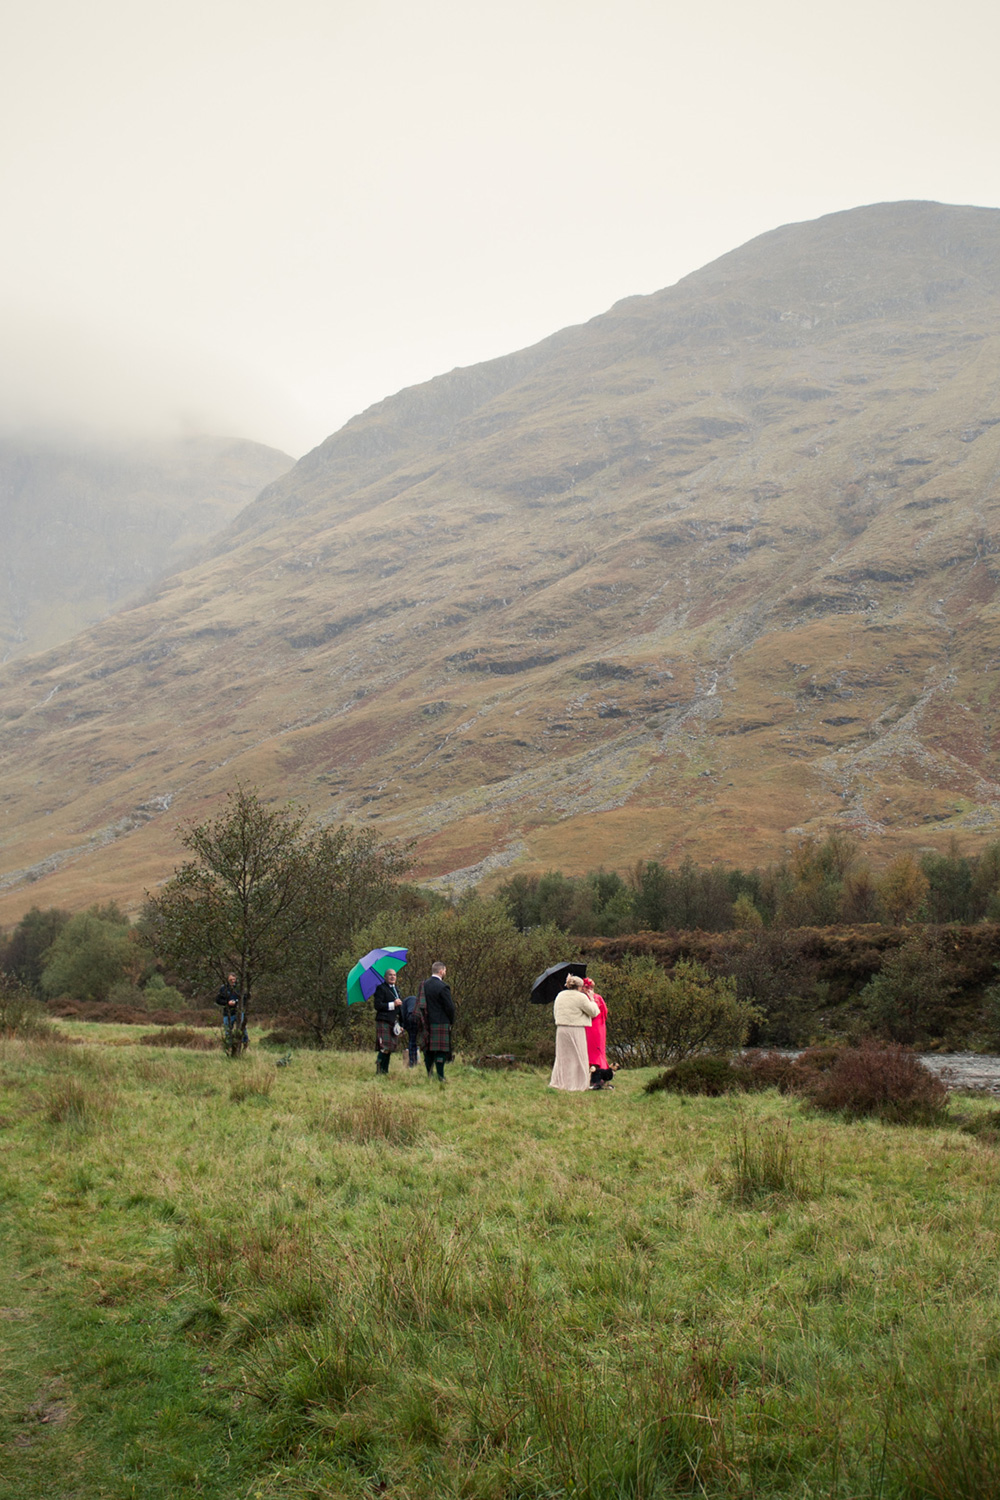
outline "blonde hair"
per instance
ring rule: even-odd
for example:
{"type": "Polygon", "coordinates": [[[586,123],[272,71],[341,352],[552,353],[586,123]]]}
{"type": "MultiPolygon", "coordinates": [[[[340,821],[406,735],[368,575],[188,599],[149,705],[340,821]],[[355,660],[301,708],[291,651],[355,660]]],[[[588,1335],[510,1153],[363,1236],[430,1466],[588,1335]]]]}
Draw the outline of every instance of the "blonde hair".
{"type": "Polygon", "coordinates": [[[583,989],[583,978],[577,975],[571,974],[567,976],[565,983],[566,987],[579,988],[583,989]]]}

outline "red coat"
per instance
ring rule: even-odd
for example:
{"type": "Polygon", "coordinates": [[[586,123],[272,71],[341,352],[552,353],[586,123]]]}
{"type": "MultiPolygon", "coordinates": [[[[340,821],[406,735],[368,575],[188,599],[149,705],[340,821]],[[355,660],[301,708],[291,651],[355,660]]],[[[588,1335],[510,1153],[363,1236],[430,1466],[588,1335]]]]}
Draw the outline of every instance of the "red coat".
{"type": "Polygon", "coordinates": [[[605,1069],[609,1066],[606,1057],[606,1020],[608,1011],[604,998],[592,990],[585,991],[598,1004],[599,1012],[585,1032],[589,1065],[605,1069]]]}

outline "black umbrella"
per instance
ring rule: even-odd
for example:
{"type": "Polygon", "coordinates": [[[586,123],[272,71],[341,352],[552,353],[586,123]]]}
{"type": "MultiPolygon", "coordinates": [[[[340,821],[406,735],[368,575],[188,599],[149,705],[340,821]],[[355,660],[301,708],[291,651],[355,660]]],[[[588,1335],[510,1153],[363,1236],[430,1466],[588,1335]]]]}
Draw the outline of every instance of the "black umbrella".
{"type": "Polygon", "coordinates": [[[585,962],[565,962],[551,967],[539,976],[534,983],[530,996],[531,1003],[540,1004],[552,1004],[557,994],[564,988],[567,976],[574,975],[585,978],[587,967],[585,962]]]}

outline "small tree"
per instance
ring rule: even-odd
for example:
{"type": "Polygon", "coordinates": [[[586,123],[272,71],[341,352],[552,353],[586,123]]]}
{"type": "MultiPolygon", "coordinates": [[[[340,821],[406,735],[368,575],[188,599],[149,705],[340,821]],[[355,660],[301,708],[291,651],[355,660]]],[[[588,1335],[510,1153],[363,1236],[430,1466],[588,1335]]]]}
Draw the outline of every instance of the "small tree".
{"type": "Polygon", "coordinates": [[[181,977],[198,986],[210,974],[221,983],[229,972],[237,973],[241,993],[246,995],[259,980],[277,973],[309,918],[309,873],[300,838],[304,820],[291,809],[269,809],[254,790],[239,785],[228,794],[225,809],[215,820],[188,828],[181,841],[194,857],[180,867],[159,896],[149,899],[144,917],[158,956],[181,977]]]}
{"type": "Polygon", "coordinates": [[[950,982],[944,954],[940,943],[933,935],[923,931],[917,931],[900,946],[886,955],[880,971],[860,992],[859,1000],[865,1008],[872,1025],[895,1042],[909,1044],[945,1030],[947,1017],[942,1013],[956,986],[950,982]]]}
{"type": "Polygon", "coordinates": [[[345,959],[354,933],[381,913],[385,915],[383,926],[399,926],[394,914],[398,906],[399,883],[412,865],[408,849],[379,839],[372,831],[343,827],[319,832],[306,842],[302,850],[303,920],[280,973],[267,984],[267,994],[309,1031],[317,1045],[322,1046],[343,1020],[345,1007],[345,959]]]}
{"type": "Polygon", "coordinates": [[[892,861],[882,873],[877,882],[880,906],[884,920],[894,925],[901,925],[914,917],[928,894],[929,884],[927,877],[911,854],[902,854],[892,861]]]}
{"type": "Polygon", "coordinates": [[[719,1053],[732,1052],[744,1044],[751,1024],[762,1016],[755,1007],[737,998],[735,979],[711,976],[703,966],[692,960],[680,960],[668,974],[650,956],[627,955],[621,965],[595,964],[593,977],[609,1008],[608,1026],[609,1050],[623,1066],[635,1067],[676,1062],[700,1052],[719,1053]]]}

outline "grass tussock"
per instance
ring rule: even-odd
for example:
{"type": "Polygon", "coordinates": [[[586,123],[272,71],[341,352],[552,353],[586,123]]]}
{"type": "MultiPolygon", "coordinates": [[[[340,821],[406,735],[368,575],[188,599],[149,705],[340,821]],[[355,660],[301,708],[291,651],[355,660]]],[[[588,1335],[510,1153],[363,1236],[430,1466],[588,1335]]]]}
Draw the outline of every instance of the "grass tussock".
{"type": "Polygon", "coordinates": [[[85,1083],[76,1077],[70,1076],[55,1081],[50,1088],[44,1107],[45,1118],[53,1125],[61,1125],[77,1131],[83,1131],[107,1122],[114,1107],[114,1096],[106,1090],[85,1083]]]}
{"type": "Polygon", "coordinates": [[[763,1198],[802,1198],[809,1192],[809,1177],[799,1150],[792,1137],[790,1122],[775,1122],[767,1120],[752,1120],[742,1113],[733,1125],[729,1140],[728,1171],[725,1182],[728,1195],[733,1202],[744,1205],[752,1204],[763,1198]]]}
{"type": "Polygon", "coordinates": [[[234,1103],[241,1103],[251,1100],[265,1100],[269,1098],[273,1089],[276,1077],[273,1064],[268,1061],[257,1059],[251,1061],[245,1057],[235,1060],[235,1075],[230,1080],[228,1092],[230,1100],[234,1103]]]}
{"type": "Polygon", "coordinates": [[[410,1145],[417,1139],[420,1118],[417,1110],[406,1102],[388,1097],[381,1086],[372,1086],[357,1100],[329,1109],[324,1118],[324,1124],[334,1137],[361,1144],[410,1145]]]}

